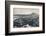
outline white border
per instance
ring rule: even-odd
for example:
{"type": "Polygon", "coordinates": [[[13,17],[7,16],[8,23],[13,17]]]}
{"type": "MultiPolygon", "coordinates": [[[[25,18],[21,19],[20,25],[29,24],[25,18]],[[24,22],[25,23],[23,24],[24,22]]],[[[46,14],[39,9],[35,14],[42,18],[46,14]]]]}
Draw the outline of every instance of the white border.
{"type": "Polygon", "coordinates": [[[28,6],[24,5],[26,6],[20,5],[10,5],[10,32],[19,32],[30,31],[42,31],[42,6],[28,6]],[[13,28],[13,8],[38,8],[39,10],[39,27],[34,27],[22,28],[13,28]]]}

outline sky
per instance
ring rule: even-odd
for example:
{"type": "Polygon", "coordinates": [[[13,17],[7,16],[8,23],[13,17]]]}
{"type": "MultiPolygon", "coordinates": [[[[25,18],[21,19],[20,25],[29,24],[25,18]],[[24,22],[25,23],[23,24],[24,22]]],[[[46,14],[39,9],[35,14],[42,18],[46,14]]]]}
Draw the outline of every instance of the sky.
{"type": "Polygon", "coordinates": [[[34,9],[36,8],[14,8],[13,11],[13,15],[20,14],[25,14],[25,15],[33,13],[39,14],[39,9],[38,8],[34,9]]]}

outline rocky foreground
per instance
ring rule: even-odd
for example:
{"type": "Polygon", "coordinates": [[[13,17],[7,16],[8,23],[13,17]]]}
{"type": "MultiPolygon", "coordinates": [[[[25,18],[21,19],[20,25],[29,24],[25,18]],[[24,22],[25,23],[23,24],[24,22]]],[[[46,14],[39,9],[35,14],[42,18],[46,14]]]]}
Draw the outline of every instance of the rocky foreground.
{"type": "Polygon", "coordinates": [[[28,26],[33,27],[39,27],[39,15],[35,14],[37,13],[31,13],[33,14],[25,15],[17,15],[13,17],[14,21],[13,22],[13,26],[17,28],[22,27],[30,27],[28,26]]]}

